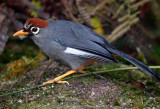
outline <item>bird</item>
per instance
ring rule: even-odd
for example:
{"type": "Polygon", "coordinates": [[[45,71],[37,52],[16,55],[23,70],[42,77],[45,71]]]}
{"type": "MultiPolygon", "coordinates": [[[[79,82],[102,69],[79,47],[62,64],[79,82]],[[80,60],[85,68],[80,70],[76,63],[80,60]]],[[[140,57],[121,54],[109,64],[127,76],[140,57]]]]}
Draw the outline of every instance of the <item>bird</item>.
{"type": "Polygon", "coordinates": [[[141,62],[130,56],[118,50],[113,46],[106,40],[103,37],[86,26],[82,24],[70,21],[64,20],[45,20],[37,18],[31,18],[27,20],[22,29],[13,34],[13,36],[19,36],[24,35],[32,39],[35,44],[47,55],[57,60],[59,60],[65,63],[70,66],[73,70],[68,71],[64,74],[53,79],[43,83],[43,84],[62,83],[70,84],[69,83],[68,81],[62,81],[61,79],[72,74],[77,73],[85,73],[87,72],[83,70],[87,65],[94,63],[92,62],[112,62],[116,63],[117,62],[115,59],[114,55],[117,55],[121,57],[137,67],[143,72],[148,75],[154,78],[158,81],[160,81],[160,75],[156,72],[141,62]]]}

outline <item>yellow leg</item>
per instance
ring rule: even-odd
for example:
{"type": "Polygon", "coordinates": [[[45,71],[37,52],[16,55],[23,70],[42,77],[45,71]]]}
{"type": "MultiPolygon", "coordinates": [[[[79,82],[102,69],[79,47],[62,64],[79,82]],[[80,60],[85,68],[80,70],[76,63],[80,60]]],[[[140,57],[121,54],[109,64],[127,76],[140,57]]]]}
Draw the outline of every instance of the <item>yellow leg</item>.
{"type": "Polygon", "coordinates": [[[61,81],[59,80],[67,76],[77,72],[76,70],[71,70],[62,75],[57,77],[52,80],[50,80],[46,82],[42,83],[45,84],[50,84],[55,82],[58,83],[67,83],[68,85],[70,84],[66,81],[61,81]]]}
{"type": "Polygon", "coordinates": [[[82,70],[89,64],[93,63],[95,60],[88,60],[90,61],[86,61],[88,62],[79,69],[77,70],[71,70],[62,75],[57,77],[52,80],[50,80],[46,82],[42,83],[45,84],[51,84],[56,82],[57,83],[67,83],[68,85],[70,84],[66,81],[61,81],[59,80],[74,73],[78,73],[76,72],[82,73],[86,73],[86,72],[82,70]]]}

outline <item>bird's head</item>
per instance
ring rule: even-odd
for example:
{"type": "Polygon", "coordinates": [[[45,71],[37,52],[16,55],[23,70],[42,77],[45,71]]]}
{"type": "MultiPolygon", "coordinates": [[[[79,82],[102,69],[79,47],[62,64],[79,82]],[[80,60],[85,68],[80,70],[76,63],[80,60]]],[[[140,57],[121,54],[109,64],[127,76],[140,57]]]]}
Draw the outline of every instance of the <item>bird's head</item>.
{"type": "Polygon", "coordinates": [[[18,31],[19,32],[14,33],[13,37],[14,36],[18,36],[22,35],[31,36],[38,36],[39,33],[40,35],[41,29],[48,27],[49,23],[47,20],[44,20],[36,18],[31,18],[29,19],[28,19],[24,25],[23,29],[18,31]]]}

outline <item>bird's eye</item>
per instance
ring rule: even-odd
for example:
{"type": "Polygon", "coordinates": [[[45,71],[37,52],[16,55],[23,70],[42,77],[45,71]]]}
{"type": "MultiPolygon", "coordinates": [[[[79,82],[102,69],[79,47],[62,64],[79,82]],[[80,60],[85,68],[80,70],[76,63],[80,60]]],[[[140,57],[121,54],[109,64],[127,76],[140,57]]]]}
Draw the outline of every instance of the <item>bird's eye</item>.
{"type": "Polygon", "coordinates": [[[31,30],[33,34],[38,34],[40,28],[36,27],[31,27],[31,30]]]}

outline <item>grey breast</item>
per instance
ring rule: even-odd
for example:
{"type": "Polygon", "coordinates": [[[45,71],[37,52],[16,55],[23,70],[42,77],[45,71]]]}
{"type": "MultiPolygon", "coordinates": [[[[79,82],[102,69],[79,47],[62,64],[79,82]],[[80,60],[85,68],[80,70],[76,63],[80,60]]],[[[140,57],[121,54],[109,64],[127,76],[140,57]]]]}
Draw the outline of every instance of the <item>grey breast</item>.
{"type": "Polygon", "coordinates": [[[38,36],[32,37],[33,40],[40,49],[47,55],[48,55],[48,56],[65,63],[72,67],[72,69],[77,69],[81,67],[87,60],[87,59],[82,58],[78,56],[73,55],[64,53],[64,51],[67,47],[64,46],[57,40],[60,35],[64,35],[65,33],[62,29],[61,31],[60,25],[58,26],[52,26],[54,25],[58,25],[56,24],[51,24],[53,23],[57,23],[53,21],[50,21],[50,23],[49,27],[45,28],[41,28],[40,30],[40,34],[36,35],[38,36]],[[45,34],[48,33],[50,34],[45,34]]]}

